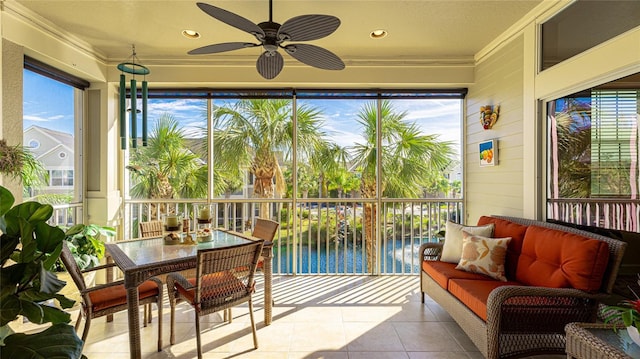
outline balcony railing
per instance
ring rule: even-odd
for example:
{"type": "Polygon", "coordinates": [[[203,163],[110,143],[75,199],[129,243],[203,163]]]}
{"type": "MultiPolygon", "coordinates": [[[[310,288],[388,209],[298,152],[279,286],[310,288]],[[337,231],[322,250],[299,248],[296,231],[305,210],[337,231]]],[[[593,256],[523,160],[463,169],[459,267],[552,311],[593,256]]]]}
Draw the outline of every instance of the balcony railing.
{"type": "Polygon", "coordinates": [[[640,232],[640,200],[620,199],[548,199],[547,204],[547,216],[548,218],[574,224],[592,226],[609,229],[622,230],[632,232],[640,232]]]}
{"type": "MultiPolygon", "coordinates": [[[[274,242],[273,271],[277,274],[361,274],[372,273],[395,274],[418,274],[420,269],[418,251],[420,243],[439,240],[435,234],[444,229],[447,219],[458,222],[463,212],[461,199],[456,199],[376,200],[356,199],[298,199],[294,204],[291,199],[218,199],[209,201],[215,214],[213,226],[248,233],[255,217],[267,207],[270,218],[281,223],[274,242]],[[365,238],[367,223],[371,225],[375,240],[374,271],[367,268],[368,253],[365,238]],[[367,213],[370,213],[374,221],[367,222],[367,213]]],[[[193,218],[193,206],[207,201],[187,200],[130,200],[125,202],[124,239],[138,238],[138,222],[160,219],[167,213],[181,213],[193,218]]]]}
{"type": "Polygon", "coordinates": [[[79,202],[80,203],[60,204],[53,205],[53,214],[48,223],[55,226],[70,227],[77,223],[82,223],[83,219],[83,212],[84,210],[83,203],[79,202]]]}

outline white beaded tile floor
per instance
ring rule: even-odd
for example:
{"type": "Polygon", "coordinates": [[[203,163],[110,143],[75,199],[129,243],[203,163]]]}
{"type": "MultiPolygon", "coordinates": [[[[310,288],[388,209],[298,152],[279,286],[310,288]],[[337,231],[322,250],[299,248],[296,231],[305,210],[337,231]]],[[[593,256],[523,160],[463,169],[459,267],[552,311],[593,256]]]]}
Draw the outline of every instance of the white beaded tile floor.
{"type": "MultiPolygon", "coordinates": [[[[415,276],[274,276],[273,293],[275,301],[272,325],[264,326],[262,277],[258,276],[258,290],[254,296],[254,315],[256,320],[259,348],[254,350],[247,305],[233,308],[233,323],[225,323],[217,312],[201,319],[203,358],[323,359],[465,359],[482,357],[468,337],[440,306],[428,298],[423,305],[420,300],[419,279],[415,276]]],[[[176,318],[176,345],[169,345],[170,313],[166,298],[163,310],[163,338],[164,350],[156,352],[156,343],[158,319],[154,305],[153,322],[142,330],[142,353],[144,358],[197,358],[194,316],[188,304],[178,304],[176,318]]],[[[90,359],[129,359],[128,330],[126,312],[115,314],[113,322],[107,323],[104,318],[94,319],[83,353],[90,359]]],[[[537,356],[536,359],[549,358],[562,358],[566,356],[537,356]]]]}

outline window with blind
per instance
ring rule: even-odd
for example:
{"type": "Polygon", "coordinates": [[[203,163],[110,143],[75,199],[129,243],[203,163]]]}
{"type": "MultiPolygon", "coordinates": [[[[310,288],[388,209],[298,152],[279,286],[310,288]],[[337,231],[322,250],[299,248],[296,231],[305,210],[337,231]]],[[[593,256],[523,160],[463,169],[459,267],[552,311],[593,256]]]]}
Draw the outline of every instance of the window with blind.
{"type": "Polygon", "coordinates": [[[547,104],[548,123],[548,198],[626,198],[637,199],[639,182],[638,160],[639,156],[638,147],[639,137],[638,133],[640,92],[639,74],[631,77],[551,101],[547,104]]]}
{"type": "MultiPolygon", "coordinates": [[[[640,122],[640,72],[632,75],[573,94],[547,103],[547,181],[546,220],[597,233],[624,241],[628,246],[621,264],[618,279],[622,281],[635,281],[640,268],[640,213],[640,174],[638,166],[640,137],[638,129],[640,122]]],[[[629,296],[620,287],[616,286],[617,295],[629,296]]]]}
{"type": "Polygon", "coordinates": [[[638,157],[638,125],[638,106],[639,90],[593,90],[591,94],[591,185],[591,197],[627,197],[638,192],[634,187],[638,177],[637,165],[638,157]]]}

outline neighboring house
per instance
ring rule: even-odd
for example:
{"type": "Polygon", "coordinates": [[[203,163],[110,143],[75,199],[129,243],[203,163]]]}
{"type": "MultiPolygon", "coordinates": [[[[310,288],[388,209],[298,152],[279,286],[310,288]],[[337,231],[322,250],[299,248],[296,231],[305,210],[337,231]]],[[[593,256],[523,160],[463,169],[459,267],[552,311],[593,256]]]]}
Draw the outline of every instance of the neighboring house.
{"type": "Polygon", "coordinates": [[[32,190],[31,196],[42,194],[68,194],[73,191],[74,179],[74,139],[72,134],[57,131],[38,126],[29,126],[23,133],[23,143],[34,155],[37,160],[41,162],[49,174],[49,182],[47,187],[40,188],[36,190],[32,190]]]}

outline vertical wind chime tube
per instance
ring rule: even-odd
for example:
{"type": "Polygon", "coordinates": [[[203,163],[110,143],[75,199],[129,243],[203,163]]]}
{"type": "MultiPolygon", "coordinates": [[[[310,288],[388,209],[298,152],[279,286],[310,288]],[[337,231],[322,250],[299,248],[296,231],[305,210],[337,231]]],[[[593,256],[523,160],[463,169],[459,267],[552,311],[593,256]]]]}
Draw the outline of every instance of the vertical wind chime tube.
{"type": "Polygon", "coordinates": [[[147,122],[147,106],[148,92],[147,81],[143,79],[142,84],[142,146],[147,146],[148,142],[148,137],[147,133],[148,129],[147,127],[148,123],[147,122]]]}
{"type": "Polygon", "coordinates": [[[131,135],[132,141],[131,148],[137,148],[137,90],[136,86],[137,86],[135,78],[132,78],[130,84],[131,82],[131,135]]]}
{"type": "Polygon", "coordinates": [[[119,115],[121,149],[127,149],[126,122],[126,94],[125,79],[125,75],[121,73],[120,78],[119,91],[119,95],[120,117],[119,115]]]}

